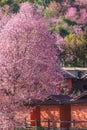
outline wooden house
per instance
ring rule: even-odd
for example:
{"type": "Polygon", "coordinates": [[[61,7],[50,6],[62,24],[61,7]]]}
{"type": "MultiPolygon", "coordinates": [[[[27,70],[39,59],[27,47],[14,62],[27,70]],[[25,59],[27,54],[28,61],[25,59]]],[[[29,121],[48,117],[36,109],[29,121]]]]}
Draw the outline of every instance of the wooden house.
{"type": "Polygon", "coordinates": [[[76,94],[78,95],[74,97],[71,97],[67,95],[51,95],[48,97],[43,101],[37,99],[33,99],[30,101],[28,101],[24,102],[24,104],[27,109],[25,113],[21,111],[23,110],[21,109],[16,115],[16,116],[20,121],[20,117],[26,118],[26,123],[31,126],[37,126],[58,128],[62,128],[65,130],[67,130],[72,127],[79,128],[87,128],[87,79],[86,68],[82,69],[76,68],[63,68],[64,72],[64,78],[66,79],[70,93],[74,91],[76,92],[80,91],[80,95],[76,94]],[[31,109],[31,112],[28,111],[31,109]],[[33,112],[32,110],[33,108],[33,112]]]}
{"type": "Polygon", "coordinates": [[[73,98],[69,96],[65,95],[52,95],[48,97],[43,101],[37,100],[36,99],[31,101],[31,103],[26,102],[25,104],[28,108],[28,110],[30,106],[31,108],[32,106],[33,110],[29,115],[28,113],[28,118],[26,117],[27,124],[29,124],[31,126],[38,126],[47,127],[60,128],[64,128],[62,129],[67,130],[72,127],[77,128],[87,128],[87,92],[85,92],[80,95],[80,96],[77,96],[73,98]]]}
{"type": "Polygon", "coordinates": [[[87,68],[81,68],[69,67],[71,68],[67,67],[64,67],[62,68],[64,72],[64,78],[66,79],[67,83],[67,88],[69,89],[69,93],[75,93],[80,92],[81,93],[85,91],[87,91],[87,68]]]}

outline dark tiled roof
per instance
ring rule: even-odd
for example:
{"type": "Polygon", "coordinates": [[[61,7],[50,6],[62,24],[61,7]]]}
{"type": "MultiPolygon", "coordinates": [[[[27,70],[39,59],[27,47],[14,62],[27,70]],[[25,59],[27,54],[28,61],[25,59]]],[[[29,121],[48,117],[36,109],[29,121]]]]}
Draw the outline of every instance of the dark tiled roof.
{"type": "Polygon", "coordinates": [[[66,95],[51,95],[49,96],[42,101],[43,100],[33,99],[29,100],[31,101],[27,101],[23,104],[25,105],[29,105],[33,106],[38,105],[59,105],[69,101],[71,99],[72,99],[70,96],[66,95]]]}
{"type": "Polygon", "coordinates": [[[76,96],[75,95],[74,100],[77,100],[87,98],[87,91],[84,92],[79,95],[80,96],[76,96]]]}
{"type": "Polygon", "coordinates": [[[87,104],[87,99],[78,99],[80,100],[75,100],[71,102],[68,103],[70,104],[87,104]]]}
{"type": "Polygon", "coordinates": [[[84,76],[83,74],[81,78],[83,79],[87,79],[87,74],[84,74],[84,76]]]}
{"type": "Polygon", "coordinates": [[[78,96],[74,97],[72,103],[73,105],[73,103],[76,104],[82,103],[80,104],[85,103],[87,103],[87,91],[84,92],[78,96]]]}
{"type": "Polygon", "coordinates": [[[32,99],[24,102],[22,103],[26,106],[29,105],[34,106],[38,105],[42,103],[42,100],[36,99],[32,99]]]}
{"type": "Polygon", "coordinates": [[[75,75],[68,71],[64,71],[63,75],[65,79],[66,78],[77,78],[76,75],[75,75]]]}
{"type": "Polygon", "coordinates": [[[51,95],[47,97],[44,101],[44,103],[49,104],[53,104],[51,105],[56,104],[64,104],[62,103],[67,102],[72,98],[70,96],[66,95],[51,95]]]}
{"type": "Polygon", "coordinates": [[[78,104],[87,103],[87,92],[82,93],[81,95],[74,97],[74,98],[67,95],[51,95],[46,98],[44,99],[46,100],[41,101],[43,100],[33,99],[29,102],[24,103],[24,105],[29,105],[33,106],[40,105],[58,105],[71,104],[78,104]]]}
{"type": "Polygon", "coordinates": [[[65,100],[70,99],[70,96],[66,95],[65,95],[59,94],[61,95],[52,95],[48,96],[45,100],[54,99],[55,100],[59,100],[57,99],[61,100],[65,100]]]}

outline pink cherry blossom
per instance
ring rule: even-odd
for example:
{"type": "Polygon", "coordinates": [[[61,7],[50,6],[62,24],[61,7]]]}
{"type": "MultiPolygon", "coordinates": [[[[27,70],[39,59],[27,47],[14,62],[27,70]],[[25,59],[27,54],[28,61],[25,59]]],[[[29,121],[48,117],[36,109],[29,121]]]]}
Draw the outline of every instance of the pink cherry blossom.
{"type": "Polygon", "coordinates": [[[0,125],[0,129],[7,130],[14,130],[15,122],[15,113],[19,108],[21,104],[23,108],[23,102],[29,101],[33,98],[43,99],[47,96],[53,94],[59,94],[61,85],[62,75],[60,67],[60,62],[59,58],[56,53],[54,46],[56,39],[49,33],[48,32],[48,27],[46,22],[36,11],[33,6],[27,3],[24,3],[21,7],[19,13],[16,13],[18,14],[12,16],[1,29],[0,34],[0,96],[1,94],[0,103],[1,101],[0,108],[0,123],[2,123],[2,125],[0,125]],[[57,71],[56,73],[56,69],[57,67],[57,71]]]}

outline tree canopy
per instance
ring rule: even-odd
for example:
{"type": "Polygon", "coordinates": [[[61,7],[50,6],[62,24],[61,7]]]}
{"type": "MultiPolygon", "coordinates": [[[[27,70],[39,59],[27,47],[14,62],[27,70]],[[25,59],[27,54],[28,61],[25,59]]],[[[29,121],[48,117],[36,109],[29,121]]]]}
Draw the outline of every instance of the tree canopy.
{"type": "Polygon", "coordinates": [[[65,37],[65,51],[64,49],[65,53],[65,56],[64,54],[65,60],[65,66],[69,66],[67,65],[72,66],[79,66],[77,67],[87,66],[87,34],[81,33],[83,34],[70,34],[65,37]]]}
{"type": "Polygon", "coordinates": [[[43,99],[47,96],[53,94],[59,94],[61,91],[61,86],[62,76],[60,66],[60,61],[58,57],[57,56],[54,46],[54,44],[56,41],[55,37],[51,35],[48,31],[48,27],[46,21],[37,13],[35,9],[32,5],[28,3],[24,3],[23,5],[22,3],[20,10],[17,14],[12,16],[9,20],[6,20],[6,23],[1,27],[0,36],[0,93],[1,97],[0,101],[2,105],[0,105],[0,111],[2,114],[3,118],[1,117],[2,122],[6,122],[6,124],[2,123],[0,127],[0,129],[6,127],[5,129],[9,129],[13,130],[13,126],[11,126],[15,123],[14,119],[15,115],[15,110],[19,107],[17,106],[23,105],[23,102],[26,101],[30,100],[33,98],[43,99]],[[58,73],[56,70],[57,67],[58,73]],[[7,120],[8,117],[8,122],[7,120]]]}

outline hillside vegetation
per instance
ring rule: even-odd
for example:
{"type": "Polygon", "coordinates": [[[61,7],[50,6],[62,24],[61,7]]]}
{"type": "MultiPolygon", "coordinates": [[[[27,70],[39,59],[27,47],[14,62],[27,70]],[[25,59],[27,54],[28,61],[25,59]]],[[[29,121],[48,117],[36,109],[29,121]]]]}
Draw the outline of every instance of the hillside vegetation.
{"type": "Polygon", "coordinates": [[[61,65],[64,66],[71,66],[86,67],[87,65],[87,0],[0,0],[0,9],[1,7],[0,14],[1,12],[0,19],[4,19],[4,24],[6,20],[6,15],[8,15],[8,17],[11,17],[13,13],[15,16],[15,13],[19,12],[21,4],[24,2],[29,2],[33,4],[36,8],[38,12],[39,13],[45,18],[47,22],[49,27],[48,31],[56,37],[57,41],[56,48],[59,53],[60,50],[60,55],[61,65]]]}

